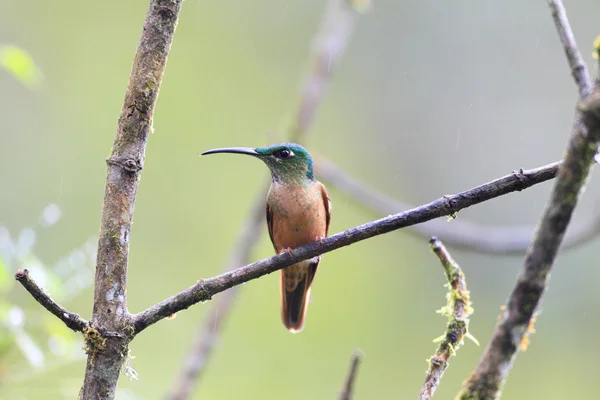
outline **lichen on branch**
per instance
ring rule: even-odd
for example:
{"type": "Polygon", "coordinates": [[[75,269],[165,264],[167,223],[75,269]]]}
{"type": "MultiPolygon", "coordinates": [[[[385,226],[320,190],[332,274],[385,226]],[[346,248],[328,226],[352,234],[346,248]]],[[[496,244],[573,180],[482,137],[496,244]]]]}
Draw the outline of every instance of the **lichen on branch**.
{"type": "Polygon", "coordinates": [[[473,312],[469,292],[467,288],[465,276],[461,268],[453,259],[443,244],[435,236],[430,239],[430,247],[439,259],[443,267],[448,283],[447,305],[437,312],[448,317],[448,321],[445,334],[433,341],[440,343],[436,352],[428,361],[429,365],[426,378],[420,393],[420,400],[430,399],[439,385],[442,376],[448,365],[449,358],[454,355],[463,342],[465,337],[469,338],[478,344],[474,337],[468,333],[469,317],[473,312]]]}

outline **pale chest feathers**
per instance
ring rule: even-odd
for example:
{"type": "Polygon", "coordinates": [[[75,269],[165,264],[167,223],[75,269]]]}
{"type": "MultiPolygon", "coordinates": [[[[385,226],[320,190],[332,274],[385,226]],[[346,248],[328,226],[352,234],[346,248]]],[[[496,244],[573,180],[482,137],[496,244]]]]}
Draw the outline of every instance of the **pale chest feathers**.
{"type": "Polygon", "coordinates": [[[324,199],[320,182],[311,182],[301,186],[292,186],[274,182],[269,190],[267,201],[272,213],[272,231],[274,244],[278,252],[286,248],[294,248],[314,241],[326,235],[326,209],[325,202],[329,199],[324,199]]]}

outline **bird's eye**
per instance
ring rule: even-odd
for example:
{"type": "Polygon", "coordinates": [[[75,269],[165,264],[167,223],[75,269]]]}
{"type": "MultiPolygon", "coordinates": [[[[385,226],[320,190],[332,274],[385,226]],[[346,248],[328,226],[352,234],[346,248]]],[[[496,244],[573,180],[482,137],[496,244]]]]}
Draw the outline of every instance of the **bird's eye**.
{"type": "Polygon", "coordinates": [[[291,150],[287,149],[283,149],[279,150],[272,154],[277,158],[282,159],[286,159],[294,156],[294,154],[291,150]]]}

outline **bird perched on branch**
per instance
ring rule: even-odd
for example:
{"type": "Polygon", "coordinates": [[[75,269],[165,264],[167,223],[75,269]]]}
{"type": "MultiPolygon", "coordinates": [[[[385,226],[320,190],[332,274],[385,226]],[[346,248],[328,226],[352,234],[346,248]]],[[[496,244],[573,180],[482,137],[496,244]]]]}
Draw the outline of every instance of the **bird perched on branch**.
{"type": "MultiPolygon", "coordinates": [[[[330,222],[331,203],[325,186],[315,179],[314,174],[312,157],[304,147],[293,143],[283,143],[259,148],[247,148],[237,147],[214,149],[203,152],[202,155],[221,153],[230,153],[250,155],[260,159],[270,168],[272,181],[267,197],[266,206],[266,215],[269,234],[276,252],[281,253],[321,239],[327,236],[330,222]]],[[[303,329],[310,293],[310,289],[322,256],[317,256],[282,269],[280,278],[281,312],[282,321],[290,332],[299,332],[303,329]]]]}

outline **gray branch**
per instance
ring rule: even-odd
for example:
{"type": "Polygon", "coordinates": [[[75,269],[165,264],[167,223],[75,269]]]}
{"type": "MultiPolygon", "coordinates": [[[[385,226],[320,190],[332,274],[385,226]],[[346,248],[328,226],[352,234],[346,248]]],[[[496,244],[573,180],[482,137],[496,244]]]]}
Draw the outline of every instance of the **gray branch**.
{"type": "Polygon", "coordinates": [[[344,384],[340,393],[339,400],[352,400],[354,393],[354,384],[358,370],[358,367],[362,359],[363,355],[361,350],[355,350],[351,358],[350,365],[344,384]]]}
{"type": "MultiPolygon", "coordinates": [[[[202,375],[218,342],[225,322],[235,302],[240,286],[236,286],[226,291],[213,302],[210,309],[207,313],[208,317],[199,329],[188,355],[184,361],[171,393],[165,397],[170,400],[184,400],[189,398],[202,375]]],[[[225,271],[233,270],[249,262],[251,251],[259,242],[265,218],[265,206],[264,191],[261,192],[252,208],[234,244],[228,261],[225,266],[225,271]]]]}
{"type": "MultiPolygon", "coordinates": [[[[591,93],[586,95],[587,89],[580,90],[583,97],[579,104],[565,158],[560,168],[548,203],[525,258],[523,269],[501,315],[491,340],[474,372],[466,381],[458,398],[465,399],[481,398],[490,399],[498,398],[514,362],[521,343],[526,339],[534,315],[548,284],[553,263],[579,197],[597,153],[600,136],[600,89],[597,83],[591,93]]],[[[562,6],[561,1],[549,1],[570,65],[573,65],[572,58],[580,58],[562,6]]],[[[574,74],[576,83],[582,88],[581,74],[574,74]]]]}
{"type": "Polygon", "coordinates": [[[584,98],[592,92],[592,83],[589,76],[586,65],[577,46],[562,0],[548,0],[548,4],[561,42],[563,46],[568,63],[573,77],[578,88],[580,98],[584,98]]]}
{"type": "MultiPolygon", "coordinates": [[[[440,220],[435,220],[411,227],[409,231],[423,237],[437,236],[448,245],[457,248],[464,248],[474,251],[495,254],[524,254],[529,246],[535,227],[534,226],[486,227],[459,218],[450,223],[440,220]]],[[[369,209],[381,215],[388,215],[413,208],[357,180],[328,160],[316,156],[316,169],[318,177],[327,182],[329,186],[336,188],[369,209]]],[[[600,211],[593,216],[575,224],[569,228],[562,245],[562,249],[574,248],[588,242],[600,234],[600,211]]],[[[553,179],[556,175],[560,161],[534,169],[538,171],[544,170],[553,176],[547,179],[553,179]]],[[[545,180],[548,175],[541,173],[538,177],[545,180]]],[[[523,171],[524,176],[530,171],[523,171]]]]}
{"type": "Polygon", "coordinates": [[[182,4],[182,0],[151,0],[134,61],[120,117],[111,155],[107,160],[108,168],[100,229],[96,271],[93,313],[90,323],[94,333],[86,336],[88,355],[84,382],[79,399],[113,399],[120,371],[127,356],[129,343],[132,337],[131,319],[128,312],[126,296],[129,243],[135,201],[139,182],[144,164],[146,143],[151,129],[155,105],[182,4]]]}
{"type": "Polygon", "coordinates": [[[19,270],[15,275],[15,278],[32,296],[36,301],[51,313],[65,323],[65,325],[74,331],[79,332],[83,332],[89,325],[89,323],[77,314],[70,312],[62,307],[46,294],[29,275],[29,269],[19,270]]]}

